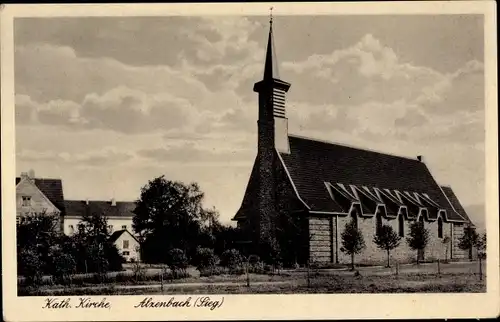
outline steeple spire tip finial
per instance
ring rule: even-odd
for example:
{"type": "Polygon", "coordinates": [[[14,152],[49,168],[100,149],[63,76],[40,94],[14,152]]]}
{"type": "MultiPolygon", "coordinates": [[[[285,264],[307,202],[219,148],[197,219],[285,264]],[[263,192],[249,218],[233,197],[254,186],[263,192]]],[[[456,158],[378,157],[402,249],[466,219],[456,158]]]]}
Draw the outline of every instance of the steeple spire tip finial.
{"type": "Polygon", "coordinates": [[[272,26],[273,21],[273,17],[272,12],[273,8],[271,5],[270,10],[270,25],[272,26]]]}

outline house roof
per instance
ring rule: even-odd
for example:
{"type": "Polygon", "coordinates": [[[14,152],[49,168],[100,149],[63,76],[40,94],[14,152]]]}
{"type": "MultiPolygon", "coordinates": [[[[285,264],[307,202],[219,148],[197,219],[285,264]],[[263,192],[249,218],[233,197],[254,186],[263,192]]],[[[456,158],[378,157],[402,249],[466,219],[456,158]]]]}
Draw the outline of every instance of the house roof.
{"type": "Polygon", "coordinates": [[[448,199],[455,211],[459,213],[465,220],[473,225],[473,224],[464,208],[463,207],[451,187],[447,186],[441,186],[441,188],[444,193],[448,199]]]}
{"type": "Polygon", "coordinates": [[[131,233],[128,230],[124,229],[122,230],[120,230],[113,232],[109,238],[109,239],[111,242],[115,242],[122,234],[126,232],[127,233],[131,236],[137,241],[136,237],[131,233]]]}
{"type": "Polygon", "coordinates": [[[90,214],[94,214],[103,215],[110,217],[121,217],[128,218],[134,216],[135,202],[123,202],[117,201],[115,206],[112,205],[111,201],[100,201],[92,200],[88,202],[88,206],[86,200],[65,200],[66,216],[81,217],[86,213],[90,214]]]}
{"type": "MultiPolygon", "coordinates": [[[[392,191],[406,192],[425,194],[442,209],[446,210],[448,219],[463,221],[464,219],[455,211],[424,163],[418,160],[326,142],[294,136],[289,136],[290,154],[280,153],[280,155],[300,198],[309,206],[311,211],[334,212],[346,212],[345,208],[338,203],[333,201],[324,182],[332,183],[332,185],[343,184],[344,186],[355,185],[359,188],[363,186],[370,188],[388,189],[392,191]]],[[[429,216],[433,216],[437,218],[437,212],[429,212],[429,216]]]]}
{"type": "MultiPolygon", "coordinates": [[[[65,207],[62,183],[61,179],[36,178],[34,178],[34,183],[37,188],[49,199],[52,204],[60,210],[62,214],[65,214],[65,207]]],[[[16,177],[16,185],[21,181],[21,177],[16,177]]]]}

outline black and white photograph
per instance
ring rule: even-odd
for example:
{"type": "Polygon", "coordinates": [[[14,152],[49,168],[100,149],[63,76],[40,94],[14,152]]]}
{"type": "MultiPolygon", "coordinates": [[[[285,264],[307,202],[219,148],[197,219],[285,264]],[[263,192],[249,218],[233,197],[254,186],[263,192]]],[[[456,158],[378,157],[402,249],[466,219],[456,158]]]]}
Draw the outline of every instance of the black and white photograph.
{"type": "Polygon", "coordinates": [[[486,295],[490,274],[498,275],[498,254],[489,251],[490,237],[498,243],[498,219],[486,215],[498,205],[488,205],[488,195],[498,187],[487,181],[496,174],[487,172],[488,140],[497,140],[496,126],[488,130],[487,101],[493,93],[485,71],[496,66],[487,61],[485,12],[457,13],[320,13],[290,13],[285,4],[264,3],[246,15],[244,9],[233,13],[157,14],[21,16],[12,18],[12,67],[2,61],[2,76],[11,75],[12,106],[2,106],[2,142],[5,135],[6,109],[11,108],[13,153],[10,173],[2,172],[2,209],[8,198],[16,213],[2,210],[2,233],[9,229],[9,254],[15,255],[12,276],[16,276],[15,298],[42,299],[36,304],[44,309],[81,308],[109,308],[104,297],[136,296],[135,308],[203,306],[213,312],[234,295],[478,293],[486,295]],[[4,188],[8,180],[12,186],[8,194],[4,188]]]}

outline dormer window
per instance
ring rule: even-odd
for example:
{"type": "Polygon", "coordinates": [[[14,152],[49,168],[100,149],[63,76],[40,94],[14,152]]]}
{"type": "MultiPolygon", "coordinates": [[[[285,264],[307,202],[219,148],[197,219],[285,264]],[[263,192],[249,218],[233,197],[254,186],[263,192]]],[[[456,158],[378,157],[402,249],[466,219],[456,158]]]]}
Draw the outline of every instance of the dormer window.
{"type": "Polygon", "coordinates": [[[31,196],[23,196],[22,199],[22,206],[25,207],[30,207],[31,205],[31,196]]]}

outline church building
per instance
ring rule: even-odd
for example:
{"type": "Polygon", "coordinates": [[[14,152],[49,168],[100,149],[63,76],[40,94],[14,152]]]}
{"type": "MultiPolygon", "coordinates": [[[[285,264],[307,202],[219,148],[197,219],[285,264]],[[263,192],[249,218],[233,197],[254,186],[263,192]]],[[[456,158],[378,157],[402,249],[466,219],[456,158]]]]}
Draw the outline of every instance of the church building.
{"type": "Polygon", "coordinates": [[[377,264],[386,262],[386,252],[377,248],[372,241],[377,229],[383,225],[390,225],[402,238],[399,247],[391,251],[391,257],[401,262],[410,262],[416,260],[416,252],[410,249],[406,241],[411,223],[419,220],[429,232],[429,243],[421,256],[427,260],[436,259],[458,259],[466,257],[466,253],[458,248],[458,241],[466,226],[473,225],[450,186],[438,185],[421,157],[407,158],[289,134],[286,110],[286,95],[292,85],[280,79],[275,53],[271,20],[266,54],[263,79],[255,84],[253,89],[258,95],[258,147],[257,154],[241,206],[233,219],[241,230],[249,252],[265,253],[267,245],[274,242],[280,244],[281,251],[292,252],[296,262],[349,263],[351,258],[341,251],[342,244],[341,235],[347,223],[353,221],[362,232],[366,247],[356,258],[356,263],[377,264]],[[295,231],[295,235],[285,233],[291,229],[295,231]]]}

